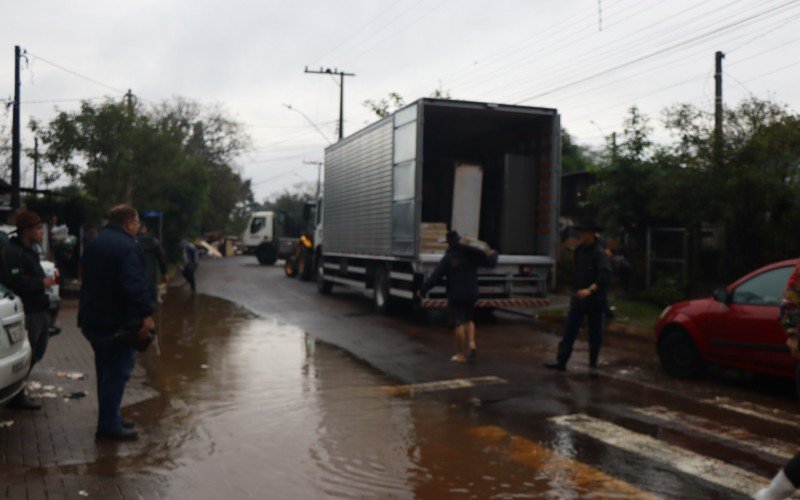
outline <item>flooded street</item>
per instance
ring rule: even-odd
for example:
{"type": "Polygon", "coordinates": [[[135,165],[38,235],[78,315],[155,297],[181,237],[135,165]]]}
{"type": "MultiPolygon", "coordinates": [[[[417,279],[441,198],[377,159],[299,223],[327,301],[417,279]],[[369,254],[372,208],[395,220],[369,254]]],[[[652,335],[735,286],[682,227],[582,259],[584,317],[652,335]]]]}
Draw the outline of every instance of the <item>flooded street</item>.
{"type": "Polygon", "coordinates": [[[551,490],[523,462],[511,459],[494,434],[462,408],[429,399],[391,395],[392,382],[337,348],[321,343],[297,327],[253,315],[228,302],[202,295],[194,298],[184,294],[171,294],[161,312],[160,357],[151,352],[143,359],[148,381],[161,395],[128,408],[126,413],[141,423],[146,434],[137,449],[115,473],[143,473],[157,477],[167,497],[219,498],[232,494],[237,498],[360,497],[440,498],[456,494],[467,498],[530,496],[551,490]]]}
{"type": "Polygon", "coordinates": [[[766,380],[759,382],[715,370],[700,380],[673,379],[660,372],[650,350],[628,351],[609,346],[601,358],[601,379],[592,381],[586,374],[586,344],[579,343],[569,372],[557,375],[541,366],[554,355],[558,338],[522,318],[500,315],[478,325],[479,358],[475,364],[451,364],[452,336],[441,314],[381,317],[359,293],[318,294],[313,284],[284,278],[281,269],[255,266],[247,258],[203,261],[197,297],[182,288],[171,288],[158,316],[159,344],[140,357],[123,405],[123,415],[136,421],[142,435],[132,443],[94,442],[96,407],[91,349],[74,326],[76,301],[66,303],[60,321],[66,331],[54,339],[45,361],[30,377],[53,394],[38,393],[46,408],[34,414],[0,408],[0,447],[5,455],[0,471],[0,491],[7,498],[168,498],[172,499],[271,498],[747,498],[800,448],[796,435],[800,425],[790,383],[766,380]],[[74,401],[59,395],[84,390],[88,396],[74,401]],[[72,380],[63,376],[73,372],[82,376],[72,380]]]}

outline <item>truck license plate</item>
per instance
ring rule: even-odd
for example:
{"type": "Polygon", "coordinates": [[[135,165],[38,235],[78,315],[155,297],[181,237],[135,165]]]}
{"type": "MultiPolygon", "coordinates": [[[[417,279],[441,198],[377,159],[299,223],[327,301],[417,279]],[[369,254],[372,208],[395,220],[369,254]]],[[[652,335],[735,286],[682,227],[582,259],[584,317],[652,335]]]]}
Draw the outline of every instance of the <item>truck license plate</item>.
{"type": "Polygon", "coordinates": [[[17,324],[10,325],[6,327],[10,337],[12,343],[16,343],[22,340],[24,336],[24,329],[21,323],[15,323],[17,324]]]}

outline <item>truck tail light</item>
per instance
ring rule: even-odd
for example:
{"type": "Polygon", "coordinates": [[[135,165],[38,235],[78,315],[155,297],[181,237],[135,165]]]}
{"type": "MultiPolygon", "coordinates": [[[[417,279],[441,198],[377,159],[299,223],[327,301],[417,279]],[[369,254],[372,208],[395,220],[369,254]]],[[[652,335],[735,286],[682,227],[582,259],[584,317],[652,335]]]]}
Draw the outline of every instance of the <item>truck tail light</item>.
{"type": "Polygon", "coordinates": [[[533,274],[533,267],[530,265],[521,265],[519,269],[520,274],[524,276],[529,276],[533,274]]]}
{"type": "Polygon", "coordinates": [[[54,270],[54,281],[56,285],[59,285],[60,283],[60,273],[58,269],[56,267],[54,270]]]}

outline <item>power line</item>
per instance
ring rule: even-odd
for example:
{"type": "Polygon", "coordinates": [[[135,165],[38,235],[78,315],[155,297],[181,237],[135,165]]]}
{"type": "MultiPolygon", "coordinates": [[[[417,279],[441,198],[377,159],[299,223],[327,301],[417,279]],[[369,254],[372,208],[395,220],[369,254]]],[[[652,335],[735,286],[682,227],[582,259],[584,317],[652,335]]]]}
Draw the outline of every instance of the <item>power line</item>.
{"type": "Polygon", "coordinates": [[[397,2],[391,4],[388,8],[381,11],[378,15],[373,18],[331,49],[313,61],[312,64],[316,64],[326,57],[332,54],[366,29],[374,25],[375,22],[396,7],[402,4],[402,2],[397,2]]]}
{"type": "Polygon", "coordinates": [[[616,71],[649,59],[656,56],[696,42],[767,15],[778,11],[786,7],[797,3],[800,0],[792,0],[776,7],[715,29],[710,31],[657,50],[612,67],[568,83],[559,86],[544,92],[539,93],[523,99],[515,104],[521,104],[579,84],[616,71]]]}
{"type": "Polygon", "coordinates": [[[348,58],[345,58],[343,62],[351,62],[367,54],[398,35],[412,26],[435,11],[439,9],[450,0],[441,0],[440,2],[414,19],[409,23],[391,33],[385,38],[369,47],[356,55],[348,58]]]}
{"type": "Polygon", "coordinates": [[[120,94],[125,94],[126,90],[122,90],[80,73],[65,67],[57,63],[53,62],[35,54],[28,52],[35,59],[43,62],[49,65],[87,81],[120,94]]]}
{"type": "MultiPolygon", "coordinates": [[[[592,70],[580,64],[585,61],[591,62],[593,68],[600,68],[608,62],[618,61],[620,57],[629,54],[631,46],[641,52],[643,44],[652,43],[657,39],[662,37],[667,41],[673,41],[680,38],[675,31],[683,27],[690,35],[697,32],[696,28],[690,28],[695,22],[706,22],[707,16],[716,11],[716,8],[706,12],[695,14],[690,20],[681,20],[675,25],[669,25],[653,33],[647,33],[647,31],[690,12],[707,4],[696,4],[630,33],[614,41],[608,49],[599,53],[593,52],[586,53],[583,57],[571,60],[571,66],[560,72],[541,71],[537,74],[546,74],[549,78],[540,84],[545,87],[566,79],[575,78],[592,70]],[[643,36],[623,44],[622,42],[640,33],[645,33],[643,36]],[[571,69],[580,66],[580,70],[571,69]]],[[[516,83],[494,90],[503,90],[507,91],[512,88],[530,87],[531,81],[527,76],[516,83]]],[[[751,5],[744,9],[731,13],[720,19],[716,19],[711,23],[719,23],[733,18],[752,9],[751,5]]],[[[525,95],[518,93],[509,99],[512,100],[521,98],[525,95]]],[[[736,0],[728,5],[729,7],[745,0],[736,0]]],[[[632,17],[628,16],[618,22],[632,17]]]]}
{"type": "MultiPolygon", "coordinates": [[[[485,83],[495,81],[497,77],[513,72],[527,63],[536,59],[542,55],[551,57],[581,43],[585,40],[599,36],[592,24],[585,27],[574,35],[564,35],[563,39],[557,38],[546,45],[512,62],[492,71],[468,81],[459,88],[460,91],[478,86],[485,83]],[[585,31],[586,35],[579,38],[574,36],[585,31]],[[569,40],[565,44],[564,40],[569,40]]],[[[629,14],[616,22],[612,26],[639,15],[655,7],[655,5],[645,5],[644,7],[629,14]]],[[[503,86],[502,90],[523,85],[528,85],[531,77],[527,76],[513,84],[503,86]]],[[[664,2],[666,0],[660,0],[659,4],[664,2]]],[[[577,61],[570,61],[571,65],[577,61]]],[[[541,70],[535,74],[542,74],[541,70]]]]}

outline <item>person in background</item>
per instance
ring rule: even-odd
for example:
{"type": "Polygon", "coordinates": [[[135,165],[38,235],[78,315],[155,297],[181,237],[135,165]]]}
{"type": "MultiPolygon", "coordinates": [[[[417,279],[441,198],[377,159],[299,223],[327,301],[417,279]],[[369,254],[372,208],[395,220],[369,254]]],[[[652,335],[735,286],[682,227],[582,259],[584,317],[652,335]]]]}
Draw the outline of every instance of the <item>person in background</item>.
{"type": "MultiPolygon", "coordinates": [[[[25,313],[25,325],[32,350],[32,359],[31,368],[43,358],[47,347],[50,334],[51,318],[49,310],[49,299],[45,290],[54,284],[54,280],[46,277],[40,263],[39,254],[34,247],[42,242],[44,230],[40,216],[33,211],[21,211],[16,218],[17,233],[2,249],[2,265],[0,273],[4,285],[21,298],[25,313]]],[[[37,410],[41,408],[41,404],[31,399],[24,390],[8,403],[9,407],[18,409],[37,410]]]]}
{"type": "Polygon", "coordinates": [[[108,215],[108,226],[85,249],[82,260],[83,276],[79,302],[78,324],[94,351],[97,376],[97,393],[99,409],[96,439],[128,440],[138,438],[138,432],[133,429],[134,423],[121,417],[120,408],[126,385],[135,364],[135,348],[128,343],[120,340],[120,333],[135,324],[137,340],[144,341],[152,338],[155,327],[153,316],[154,308],[144,269],[144,253],[135,240],[140,224],[138,212],[129,205],[119,205],[112,208],[108,215]]]}
{"type": "Polygon", "coordinates": [[[575,226],[579,234],[578,239],[579,246],[574,250],[574,293],[571,300],[563,337],[558,346],[557,357],[555,363],[545,363],[545,367],[562,372],[566,371],[566,366],[572,354],[573,346],[585,317],[588,319],[590,348],[589,371],[590,378],[598,378],[597,365],[602,339],[602,332],[604,320],[604,310],[607,304],[607,290],[612,274],[610,262],[597,237],[597,233],[603,229],[595,221],[585,221],[575,226]]]}
{"type": "MultiPolygon", "coordinates": [[[[783,298],[779,320],[783,327],[787,336],[786,344],[795,358],[800,358],[800,260],[789,279],[783,298]]],[[[800,488],[800,453],[798,453],[779,471],[768,486],[762,489],[753,497],[757,500],[775,500],[788,498],[794,494],[796,490],[800,488]]]]}
{"type": "Polygon", "coordinates": [[[147,282],[151,292],[154,308],[158,305],[158,274],[160,273],[162,282],[166,283],[167,277],[167,264],[164,251],[159,240],[150,233],[147,225],[142,223],[137,236],[137,241],[144,252],[145,258],[145,274],[147,278],[147,282]]]}
{"type": "Polygon", "coordinates": [[[199,265],[197,248],[192,243],[185,239],[182,239],[180,243],[183,256],[183,269],[182,273],[187,282],[190,286],[192,293],[196,293],[196,285],[195,274],[196,270],[199,265]]]}
{"type": "Polygon", "coordinates": [[[418,298],[422,298],[445,277],[447,278],[447,300],[455,330],[458,352],[452,357],[450,361],[461,363],[468,361],[474,361],[477,355],[476,334],[474,315],[475,304],[479,296],[477,271],[478,267],[494,267],[497,263],[498,256],[497,252],[492,252],[487,255],[466,247],[460,244],[460,235],[455,231],[449,231],[447,235],[448,250],[428,279],[417,293],[418,298]]]}

